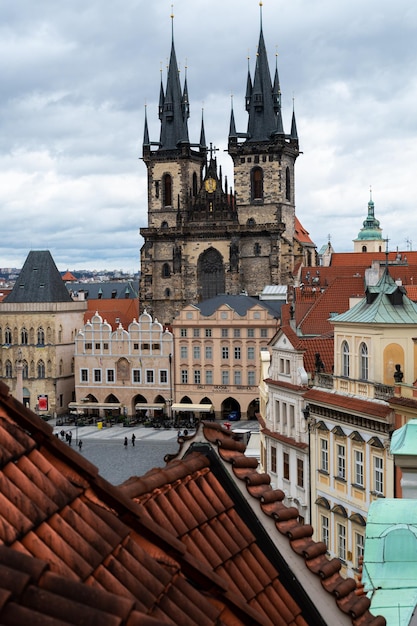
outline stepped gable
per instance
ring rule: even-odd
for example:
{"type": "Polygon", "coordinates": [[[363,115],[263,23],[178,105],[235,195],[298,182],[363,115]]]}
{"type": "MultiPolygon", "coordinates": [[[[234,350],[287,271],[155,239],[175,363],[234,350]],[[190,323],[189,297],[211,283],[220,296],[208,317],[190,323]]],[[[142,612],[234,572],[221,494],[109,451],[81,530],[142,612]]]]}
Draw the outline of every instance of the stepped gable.
{"type": "Polygon", "coordinates": [[[31,251],[28,255],[21,271],[12,290],[3,301],[10,303],[54,303],[73,302],[52,257],[49,251],[31,251]]]}
{"type": "Polygon", "coordinates": [[[9,395],[8,387],[0,382],[0,502],[0,623],[5,625],[28,624],[47,626],[94,624],[102,626],[168,625],[234,625],[253,624],[288,625],[327,624],[311,617],[321,603],[335,610],[329,625],[383,626],[386,620],[369,614],[369,599],[357,593],[355,581],[341,579],[339,560],[327,560],[325,545],[312,542],[312,527],[299,525],[296,510],[282,505],[283,494],[271,488],[268,475],[257,473],[255,462],[244,455],[245,445],[235,440],[235,434],[214,423],[203,423],[194,437],[180,439],[180,455],[161,469],[155,469],[118,487],[111,486],[84,457],[54,436],[52,428],[9,395]],[[287,572],[288,551],[292,554],[290,576],[287,572]],[[301,587],[295,578],[302,579],[308,577],[309,583],[301,587]]]}
{"type": "MultiPolygon", "coordinates": [[[[255,607],[264,607],[272,624],[303,624],[307,613],[298,613],[300,606],[307,612],[320,602],[329,603],[334,596],[335,604],[332,625],[339,623],[350,623],[356,626],[369,624],[381,626],[385,624],[384,618],[372,616],[369,612],[370,602],[353,579],[343,579],[339,573],[341,566],[339,559],[328,560],[324,543],[312,541],[313,528],[299,523],[297,509],[283,505],[284,493],[271,487],[269,474],[259,473],[257,460],[244,456],[245,445],[236,439],[235,433],[214,422],[203,422],[197,435],[180,438],[181,448],[180,454],[168,463],[164,470],[153,470],[140,478],[133,477],[120,486],[126,495],[145,507],[150,519],[157,519],[164,529],[171,532],[186,545],[194,557],[208,562],[216,574],[222,577],[236,594],[243,594],[245,601],[255,607]],[[306,585],[292,591],[290,598],[284,588],[290,578],[299,584],[306,576],[319,585],[313,596],[306,597],[306,585]],[[285,549],[280,554],[279,567],[273,553],[283,547],[292,553],[292,570],[288,571],[285,549]],[[250,509],[245,513],[241,511],[242,504],[233,492],[236,486],[250,509]],[[350,617],[348,621],[338,622],[338,612],[350,617]],[[211,452],[206,451],[208,441],[211,445],[211,452]],[[264,543],[266,539],[269,544],[266,551],[264,543]],[[294,564],[294,553],[299,557],[294,564]]],[[[307,624],[320,624],[322,618],[308,614],[307,624]]]]}

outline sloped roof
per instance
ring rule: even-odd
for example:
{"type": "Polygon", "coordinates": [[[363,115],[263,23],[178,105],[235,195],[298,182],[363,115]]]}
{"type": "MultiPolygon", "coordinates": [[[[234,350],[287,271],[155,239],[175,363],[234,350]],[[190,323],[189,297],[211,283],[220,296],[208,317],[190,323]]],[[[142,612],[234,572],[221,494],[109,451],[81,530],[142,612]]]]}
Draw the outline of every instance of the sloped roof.
{"type": "Polygon", "coordinates": [[[396,499],[377,500],[371,503],[367,519],[366,534],[362,580],[365,590],[371,598],[372,606],[382,613],[390,625],[405,626],[411,625],[417,601],[417,563],[416,559],[417,545],[417,501],[413,499],[396,499]]]}
{"type": "Polygon", "coordinates": [[[115,330],[121,324],[126,331],[130,323],[135,319],[137,320],[139,316],[139,300],[137,299],[116,300],[110,299],[91,299],[93,300],[87,299],[87,305],[88,309],[84,314],[84,323],[87,323],[96,312],[107,322],[111,325],[112,329],[115,330]]]}
{"type": "Polygon", "coordinates": [[[339,315],[335,316],[331,321],[335,322],[351,323],[412,324],[417,324],[417,304],[411,301],[405,294],[405,289],[394,282],[387,269],[383,274],[377,285],[373,286],[368,286],[366,290],[367,297],[363,299],[351,309],[339,315]]]}
{"type": "Polygon", "coordinates": [[[295,229],[295,237],[300,243],[307,244],[314,246],[315,245],[313,241],[311,239],[309,233],[303,226],[297,216],[295,216],[294,231],[295,229]]]}
{"type": "Polygon", "coordinates": [[[11,626],[15,624],[124,626],[174,624],[203,626],[257,624],[304,626],[314,624],[383,626],[386,620],[369,614],[369,600],[359,592],[354,579],[341,579],[339,559],[328,560],[325,545],[312,541],[312,527],[298,523],[298,510],[282,505],[283,493],[270,487],[269,475],[257,473],[257,461],[244,455],[245,445],[234,439],[234,434],[215,423],[203,423],[195,437],[183,439],[179,457],[117,488],[102,479],[93,465],[53,435],[52,428],[10,396],[7,387],[0,382],[0,511],[0,623],[11,626]],[[331,617],[319,619],[319,611],[331,617]]]}
{"type": "Polygon", "coordinates": [[[273,317],[279,316],[283,302],[282,300],[261,300],[252,296],[242,295],[220,294],[212,298],[205,300],[194,306],[199,309],[202,316],[210,316],[221,306],[225,304],[235,311],[238,315],[243,316],[247,315],[247,311],[257,305],[268,310],[273,317]]]}
{"type": "Polygon", "coordinates": [[[333,326],[329,320],[334,313],[343,313],[349,309],[350,302],[350,298],[359,296],[364,294],[363,279],[361,276],[355,277],[350,277],[345,277],[335,278],[328,288],[321,293],[318,289],[314,297],[298,289],[296,293],[296,305],[295,309],[297,325],[300,329],[303,335],[321,335],[333,332],[333,326]]]}
{"type": "Polygon", "coordinates": [[[82,282],[69,282],[67,288],[71,294],[76,294],[83,293],[86,300],[91,299],[138,299],[138,281],[126,280],[124,281],[82,282]]]}
{"type": "Polygon", "coordinates": [[[5,297],[4,302],[11,303],[39,303],[71,302],[72,300],[66,288],[61,276],[49,251],[30,251],[26,259],[22,269],[11,292],[5,297]]]}

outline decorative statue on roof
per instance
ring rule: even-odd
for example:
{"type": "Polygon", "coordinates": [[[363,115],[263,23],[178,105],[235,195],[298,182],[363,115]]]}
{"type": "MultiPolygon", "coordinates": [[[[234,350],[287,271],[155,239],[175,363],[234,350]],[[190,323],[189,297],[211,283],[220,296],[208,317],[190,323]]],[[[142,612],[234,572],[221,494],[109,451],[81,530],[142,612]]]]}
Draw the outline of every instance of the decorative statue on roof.
{"type": "Polygon", "coordinates": [[[401,383],[403,380],[404,375],[402,371],[401,370],[401,366],[400,364],[396,364],[395,366],[394,379],[396,383],[401,383]]]}
{"type": "Polygon", "coordinates": [[[315,356],[315,371],[318,372],[323,372],[325,371],[325,367],[324,363],[321,358],[320,353],[316,353],[315,356]]]}

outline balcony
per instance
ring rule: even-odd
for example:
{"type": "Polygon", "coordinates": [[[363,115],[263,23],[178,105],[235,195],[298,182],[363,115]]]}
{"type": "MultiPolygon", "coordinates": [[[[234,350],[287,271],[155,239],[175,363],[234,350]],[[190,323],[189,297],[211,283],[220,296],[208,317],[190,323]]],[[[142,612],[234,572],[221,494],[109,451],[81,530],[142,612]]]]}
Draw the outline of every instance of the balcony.
{"type": "Polygon", "coordinates": [[[361,380],[321,373],[315,373],[314,385],[326,389],[334,389],[342,393],[353,395],[367,399],[374,399],[388,401],[394,394],[394,386],[368,381],[361,380]]]}

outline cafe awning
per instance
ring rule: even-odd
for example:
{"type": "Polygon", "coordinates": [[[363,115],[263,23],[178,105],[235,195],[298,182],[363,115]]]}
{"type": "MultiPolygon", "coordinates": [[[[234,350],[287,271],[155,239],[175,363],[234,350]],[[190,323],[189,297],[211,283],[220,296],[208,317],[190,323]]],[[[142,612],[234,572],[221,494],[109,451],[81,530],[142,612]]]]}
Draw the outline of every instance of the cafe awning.
{"type": "Polygon", "coordinates": [[[156,410],[160,410],[164,409],[166,405],[163,403],[156,403],[152,404],[144,403],[138,403],[134,406],[136,410],[145,410],[149,409],[156,410]]]}
{"type": "Polygon", "coordinates": [[[70,409],[117,409],[122,407],[122,403],[110,403],[88,402],[70,402],[68,405],[69,410],[70,409]]]}
{"type": "Polygon", "coordinates": [[[212,404],[194,404],[181,403],[177,404],[172,404],[172,411],[189,411],[205,413],[210,413],[214,411],[214,408],[212,404]]]}

